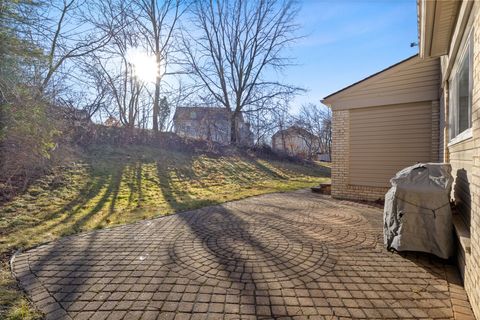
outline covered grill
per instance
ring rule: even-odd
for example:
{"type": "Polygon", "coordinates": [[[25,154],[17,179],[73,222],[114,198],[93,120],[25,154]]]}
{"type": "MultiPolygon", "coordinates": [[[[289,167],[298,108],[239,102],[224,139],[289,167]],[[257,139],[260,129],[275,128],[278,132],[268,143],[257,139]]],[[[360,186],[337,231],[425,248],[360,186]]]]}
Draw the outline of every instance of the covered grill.
{"type": "Polygon", "coordinates": [[[421,163],[406,168],[398,172],[390,181],[392,186],[385,196],[384,219],[384,243],[387,248],[399,251],[418,251],[431,253],[441,258],[448,259],[453,253],[453,236],[452,217],[449,195],[453,181],[450,164],[432,163],[421,163]]]}

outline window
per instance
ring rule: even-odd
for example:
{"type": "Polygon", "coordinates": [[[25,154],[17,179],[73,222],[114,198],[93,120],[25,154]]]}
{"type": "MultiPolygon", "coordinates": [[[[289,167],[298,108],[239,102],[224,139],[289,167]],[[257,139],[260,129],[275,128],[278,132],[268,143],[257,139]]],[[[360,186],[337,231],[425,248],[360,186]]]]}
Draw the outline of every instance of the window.
{"type": "Polygon", "coordinates": [[[457,61],[449,81],[450,87],[450,104],[449,135],[450,141],[464,132],[471,128],[472,84],[472,64],[473,56],[472,51],[471,36],[467,40],[465,48],[457,61]]]}

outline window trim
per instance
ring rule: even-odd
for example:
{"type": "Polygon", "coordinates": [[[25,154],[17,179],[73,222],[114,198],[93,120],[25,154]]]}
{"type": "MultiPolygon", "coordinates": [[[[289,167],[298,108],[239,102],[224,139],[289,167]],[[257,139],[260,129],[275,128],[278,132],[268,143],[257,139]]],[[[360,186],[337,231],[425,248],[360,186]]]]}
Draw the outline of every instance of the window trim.
{"type": "Polygon", "coordinates": [[[448,146],[456,144],[464,140],[469,139],[472,135],[472,108],[473,100],[472,102],[473,94],[473,50],[473,28],[468,34],[460,54],[456,58],[451,74],[448,81],[449,83],[449,97],[448,101],[449,113],[448,125],[449,129],[448,133],[449,135],[449,141],[448,146]],[[468,54],[468,65],[469,89],[468,87],[469,95],[469,112],[468,117],[469,127],[461,132],[458,132],[455,136],[451,137],[452,133],[452,129],[458,130],[460,118],[458,115],[459,102],[457,101],[453,106],[452,99],[452,92],[455,92],[458,101],[458,85],[457,85],[462,65],[467,54],[468,54]],[[453,121],[455,121],[455,126],[451,126],[453,121]],[[452,106],[456,108],[456,111],[452,110],[452,106]],[[456,118],[453,119],[455,113],[456,118]]]}
{"type": "Polygon", "coordinates": [[[450,147],[464,141],[469,139],[473,137],[473,132],[471,127],[470,127],[459,134],[450,140],[447,146],[450,147]]]}

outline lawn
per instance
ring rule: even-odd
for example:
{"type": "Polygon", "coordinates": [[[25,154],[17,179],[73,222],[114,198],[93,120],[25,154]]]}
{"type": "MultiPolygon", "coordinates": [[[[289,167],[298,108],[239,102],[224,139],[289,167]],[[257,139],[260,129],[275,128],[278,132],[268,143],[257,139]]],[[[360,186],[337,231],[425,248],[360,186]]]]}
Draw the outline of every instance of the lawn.
{"type": "Polygon", "coordinates": [[[329,179],[330,169],[319,164],[306,164],[264,160],[250,156],[217,156],[175,152],[145,147],[114,148],[109,146],[96,146],[87,151],[79,161],[67,167],[57,168],[55,172],[32,185],[25,194],[0,207],[0,252],[3,256],[0,274],[0,318],[15,319],[33,319],[41,316],[31,309],[28,302],[18,289],[8,270],[7,258],[14,250],[27,248],[68,235],[88,230],[104,228],[169,214],[270,192],[280,192],[309,187],[329,179]]]}

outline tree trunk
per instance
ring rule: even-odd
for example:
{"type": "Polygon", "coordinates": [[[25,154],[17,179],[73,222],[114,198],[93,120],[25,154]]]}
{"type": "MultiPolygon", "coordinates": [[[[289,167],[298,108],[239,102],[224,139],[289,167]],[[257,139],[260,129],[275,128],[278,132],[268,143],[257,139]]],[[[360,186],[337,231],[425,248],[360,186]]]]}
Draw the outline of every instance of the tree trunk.
{"type": "Polygon", "coordinates": [[[231,122],[230,126],[231,124],[230,140],[231,144],[236,144],[238,143],[238,139],[237,120],[237,112],[233,112],[230,120],[231,122]]]}
{"type": "Polygon", "coordinates": [[[157,45],[156,52],[155,57],[156,55],[156,61],[157,73],[155,85],[155,90],[153,106],[153,119],[152,123],[154,132],[158,132],[159,130],[159,126],[158,121],[160,110],[160,85],[161,81],[160,72],[160,63],[161,57],[160,55],[158,42],[155,44],[157,45]]]}
{"type": "Polygon", "coordinates": [[[152,121],[153,129],[156,132],[160,131],[159,130],[159,123],[158,125],[159,111],[160,107],[159,106],[160,86],[160,80],[158,76],[155,85],[155,89],[153,105],[153,113],[152,117],[153,117],[152,121]]]}

